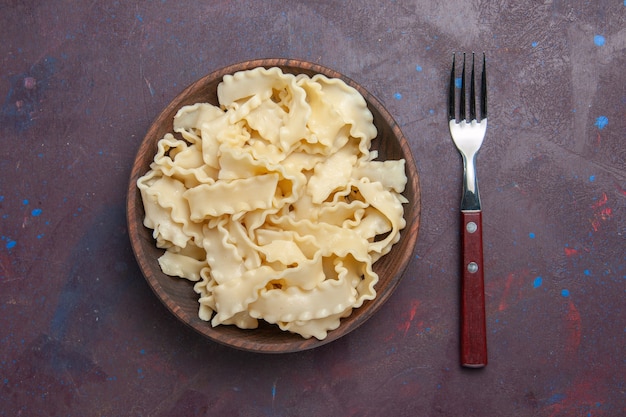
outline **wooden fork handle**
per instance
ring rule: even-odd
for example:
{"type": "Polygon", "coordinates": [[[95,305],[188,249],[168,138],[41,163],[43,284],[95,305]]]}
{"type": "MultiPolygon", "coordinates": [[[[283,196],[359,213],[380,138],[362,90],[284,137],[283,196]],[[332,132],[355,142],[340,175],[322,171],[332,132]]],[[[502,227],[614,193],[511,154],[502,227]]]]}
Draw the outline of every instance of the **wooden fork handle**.
{"type": "Polygon", "coordinates": [[[484,275],[482,233],[482,212],[478,211],[461,211],[462,257],[461,294],[461,315],[460,319],[461,327],[461,363],[463,367],[480,368],[487,365],[486,321],[485,316],[484,275]]]}

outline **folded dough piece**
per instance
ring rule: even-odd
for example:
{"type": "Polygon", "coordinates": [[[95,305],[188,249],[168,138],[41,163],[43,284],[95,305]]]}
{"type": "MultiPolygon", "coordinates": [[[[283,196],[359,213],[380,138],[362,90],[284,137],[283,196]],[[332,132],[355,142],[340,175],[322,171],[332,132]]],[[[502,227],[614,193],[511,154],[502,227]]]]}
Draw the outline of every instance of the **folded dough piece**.
{"type": "Polygon", "coordinates": [[[185,191],[182,196],[188,201],[190,212],[190,219],[196,223],[210,217],[218,217],[224,214],[233,214],[241,212],[247,212],[259,209],[267,209],[272,207],[272,202],[278,183],[278,174],[269,174],[228,181],[222,181],[211,184],[203,184],[185,191]]]}

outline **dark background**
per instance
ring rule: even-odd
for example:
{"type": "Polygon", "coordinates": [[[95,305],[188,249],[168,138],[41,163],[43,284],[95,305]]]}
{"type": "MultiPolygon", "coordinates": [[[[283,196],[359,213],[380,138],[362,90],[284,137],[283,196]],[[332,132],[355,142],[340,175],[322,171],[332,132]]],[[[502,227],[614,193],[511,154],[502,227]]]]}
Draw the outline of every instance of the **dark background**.
{"type": "Polygon", "coordinates": [[[0,10],[0,223],[0,416],[501,416],[625,416],[626,276],[626,75],[626,3],[621,0],[379,1],[1,1],[0,10]],[[287,355],[261,355],[233,350],[204,339],[177,321],[156,299],[140,273],[130,248],[125,217],[126,188],[135,153],[151,121],[184,87],[213,70],[242,60],[271,57],[300,58],[327,66],[355,80],[385,103],[409,140],[419,169],[422,188],[422,223],[413,260],[395,294],[376,316],[350,335],[317,349],[287,355]],[[478,158],[484,224],[487,318],[490,364],[480,371],[460,369],[458,357],[458,265],[461,162],[447,131],[446,86],[453,50],[487,53],[490,111],[488,133],[478,158]]]}

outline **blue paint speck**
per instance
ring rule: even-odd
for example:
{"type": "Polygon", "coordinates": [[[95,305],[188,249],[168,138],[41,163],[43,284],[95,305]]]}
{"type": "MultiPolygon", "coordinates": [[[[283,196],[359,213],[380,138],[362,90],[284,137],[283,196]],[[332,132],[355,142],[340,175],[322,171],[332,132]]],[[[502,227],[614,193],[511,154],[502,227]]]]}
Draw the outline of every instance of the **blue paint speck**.
{"type": "Polygon", "coordinates": [[[140,352],[141,355],[145,355],[146,351],[145,353],[145,349],[141,349],[140,352]]]}
{"type": "Polygon", "coordinates": [[[0,202],[4,201],[4,196],[0,196],[0,202]]]}
{"type": "Polygon", "coordinates": [[[462,81],[461,77],[457,77],[459,78],[455,78],[455,87],[457,88],[461,88],[462,86],[462,81]]]}
{"type": "Polygon", "coordinates": [[[429,112],[429,114],[434,115],[435,114],[435,110],[434,109],[430,109],[429,112]]]}
{"type": "Polygon", "coordinates": [[[597,46],[603,46],[605,43],[605,37],[601,35],[595,35],[594,38],[594,44],[597,46]]]}
{"type": "Polygon", "coordinates": [[[596,121],[594,125],[598,127],[601,130],[607,126],[609,122],[608,117],[604,116],[599,116],[596,120],[596,121]]]}
{"type": "Polygon", "coordinates": [[[538,43],[535,41],[536,42],[532,42],[531,46],[534,48],[537,47],[538,43]]]}
{"type": "Polygon", "coordinates": [[[28,199],[24,199],[22,203],[24,204],[22,205],[27,205],[29,204],[29,200],[28,199]]]}
{"type": "Polygon", "coordinates": [[[139,22],[143,22],[143,18],[140,14],[136,14],[135,16],[136,18],[139,22]]]}
{"type": "Polygon", "coordinates": [[[536,235],[535,237],[535,233],[531,232],[529,234],[529,238],[531,239],[535,239],[536,235]]]}
{"type": "Polygon", "coordinates": [[[401,93],[396,93],[395,92],[394,97],[397,100],[401,100],[402,98],[402,97],[401,93]]]}
{"type": "Polygon", "coordinates": [[[590,270],[586,269],[585,271],[584,269],[584,274],[587,276],[591,275],[591,274],[590,270]]]}
{"type": "Polygon", "coordinates": [[[563,289],[562,291],[561,289],[561,295],[564,297],[569,297],[570,293],[571,292],[567,289],[563,289]]]}
{"type": "Polygon", "coordinates": [[[542,277],[540,276],[538,276],[534,279],[533,284],[533,288],[537,288],[541,286],[542,284],[542,277]]]}
{"type": "Polygon", "coordinates": [[[419,65],[416,66],[416,71],[421,72],[423,71],[423,68],[419,65]]]}
{"type": "Polygon", "coordinates": [[[42,211],[42,209],[36,208],[38,209],[33,209],[31,213],[32,215],[36,217],[41,215],[42,211]]]}
{"type": "Polygon", "coordinates": [[[17,243],[17,242],[11,239],[7,239],[7,241],[6,245],[5,245],[7,249],[11,249],[15,247],[17,243]]]}
{"type": "Polygon", "coordinates": [[[548,402],[548,404],[555,404],[561,402],[564,398],[565,400],[565,395],[561,393],[557,393],[553,395],[547,400],[548,402]]]}

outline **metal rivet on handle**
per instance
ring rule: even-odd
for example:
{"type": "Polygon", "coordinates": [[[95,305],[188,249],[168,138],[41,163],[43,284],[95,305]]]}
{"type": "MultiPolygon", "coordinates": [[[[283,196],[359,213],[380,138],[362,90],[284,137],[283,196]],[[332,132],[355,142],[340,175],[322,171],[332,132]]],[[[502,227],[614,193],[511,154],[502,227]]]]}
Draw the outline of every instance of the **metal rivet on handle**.
{"type": "Polygon", "coordinates": [[[476,232],[477,228],[478,228],[476,223],[474,222],[468,222],[466,226],[466,230],[470,233],[472,233],[476,232]]]}
{"type": "Polygon", "coordinates": [[[467,270],[471,273],[476,273],[478,270],[478,264],[474,262],[470,262],[467,267],[467,270]]]}

